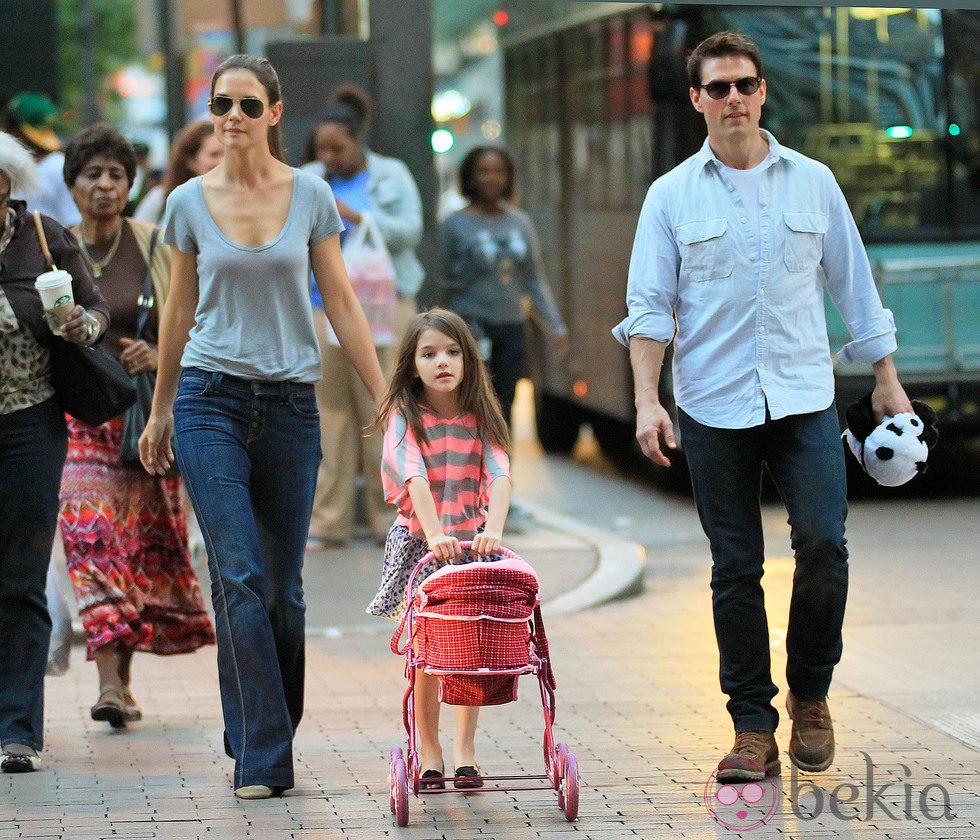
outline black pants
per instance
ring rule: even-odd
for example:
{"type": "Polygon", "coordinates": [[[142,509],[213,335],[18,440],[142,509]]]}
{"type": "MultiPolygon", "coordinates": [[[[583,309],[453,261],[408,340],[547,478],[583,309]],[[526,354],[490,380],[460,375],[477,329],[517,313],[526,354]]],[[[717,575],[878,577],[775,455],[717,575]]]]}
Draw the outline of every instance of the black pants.
{"type": "Polygon", "coordinates": [[[0,742],[23,744],[39,750],[43,747],[44,679],[52,627],[45,596],[45,584],[57,522],[61,476],[67,452],[67,434],[63,411],[53,399],[30,408],[0,416],[0,636],[5,647],[3,677],[0,681],[0,742]]]}

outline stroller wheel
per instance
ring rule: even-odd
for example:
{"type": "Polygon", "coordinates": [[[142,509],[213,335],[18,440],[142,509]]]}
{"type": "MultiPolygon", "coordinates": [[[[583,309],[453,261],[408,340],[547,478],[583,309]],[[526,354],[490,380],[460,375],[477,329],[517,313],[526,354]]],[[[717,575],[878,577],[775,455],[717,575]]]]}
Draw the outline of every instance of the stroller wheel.
{"type": "Polygon", "coordinates": [[[560,779],[563,775],[565,770],[567,759],[570,754],[570,751],[568,747],[564,742],[559,742],[556,749],[557,757],[557,774],[560,779]]]}
{"type": "Polygon", "coordinates": [[[409,820],[408,782],[406,766],[402,757],[392,760],[390,794],[391,803],[396,823],[400,827],[408,826],[409,820]]]}
{"type": "Polygon", "coordinates": [[[578,818],[580,785],[577,758],[570,752],[566,757],[563,779],[562,791],[559,792],[559,806],[563,811],[567,821],[572,822],[578,818]]]}
{"type": "Polygon", "coordinates": [[[389,804],[391,813],[394,814],[396,809],[395,782],[395,763],[402,759],[403,753],[400,748],[393,748],[390,753],[390,761],[388,781],[389,785],[389,804]]]}

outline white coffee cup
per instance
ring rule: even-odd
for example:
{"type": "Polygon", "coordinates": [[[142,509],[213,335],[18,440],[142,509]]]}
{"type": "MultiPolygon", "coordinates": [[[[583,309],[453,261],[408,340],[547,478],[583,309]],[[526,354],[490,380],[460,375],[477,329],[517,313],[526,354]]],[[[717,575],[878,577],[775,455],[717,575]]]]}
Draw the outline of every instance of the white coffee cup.
{"type": "Polygon", "coordinates": [[[44,310],[53,312],[59,324],[63,324],[68,318],[70,313],[74,307],[74,302],[72,290],[72,277],[70,273],[64,270],[54,269],[41,274],[35,279],[35,287],[41,298],[44,310]]]}

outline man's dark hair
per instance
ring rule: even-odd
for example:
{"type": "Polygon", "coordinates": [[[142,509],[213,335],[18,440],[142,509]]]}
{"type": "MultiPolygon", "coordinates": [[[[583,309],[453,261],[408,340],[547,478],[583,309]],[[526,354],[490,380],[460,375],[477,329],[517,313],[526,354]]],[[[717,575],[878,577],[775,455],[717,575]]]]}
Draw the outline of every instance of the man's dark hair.
{"type": "Polygon", "coordinates": [[[747,36],[741,33],[729,30],[714,34],[701,42],[690,53],[687,60],[687,72],[691,86],[697,88],[702,84],[701,68],[705,59],[735,56],[745,56],[754,63],[757,77],[763,78],[762,59],[757,45],[747,36]]]}

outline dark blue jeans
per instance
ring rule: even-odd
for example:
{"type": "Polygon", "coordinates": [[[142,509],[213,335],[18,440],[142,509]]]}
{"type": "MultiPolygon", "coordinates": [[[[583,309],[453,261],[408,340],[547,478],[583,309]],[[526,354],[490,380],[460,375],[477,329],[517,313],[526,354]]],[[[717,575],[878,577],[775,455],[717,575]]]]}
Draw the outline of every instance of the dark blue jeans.
{"type": "Polygon", "coordinates": [[[53,398],[27,409],[0,416],[0,638],[4,644],[3,675],[0,679],[0,744],[23,744],[41,751],[43,744],[44,681],[51,629],[45,594],[45,583],[57,523],[61,474],[67,451],[67,437],[64,413],[53,398]]]}
{"type": "Polygon", "coordinates": [[[511,424],[511,413],[516,391],[517,384],[524,372],[526,336],[524,323],[506,324],[492,324],[476,321],[478,330],[490,340],[491,348],[487,366],[494,389],[499,399],[503,416],[509,428],[511,424]]]}
{"type": "Polygon", "coordinates": [[[179,466],[201,527],[208,552],[218,649],[218,674],[228,748],[235,758],[235,787],[257,784],[286,788],[293,787],[292,739],[303,713],[305,654],[305,607],[302,582],[302,567],[320,455],[319,419],[312,384],[254,381],[188,368],[182,372],[175,404],[175,445],[179,466]]]}
{"type": "Polygon", "coordinates": [[[848,568],[844,529],[847,510],[845,466],[836,411],[833,405],[821,412],[786,417],[746,429],[722,429],[702,425],[678,410],[682,444],[687,458],[700,519],[711,546],[714,625],[720,654],[720,679],[737,732],[748,730],[775,731],[779,717],[771,702],[777,691],[770,673],[769,634],[762,585],[764,551],[760,496],[762,465],[767,465],[788,512],[795,567],[786,641],[788,687],[800,700],[825,697],[842,650],[842,628],[848,584],[848,568]]]}

